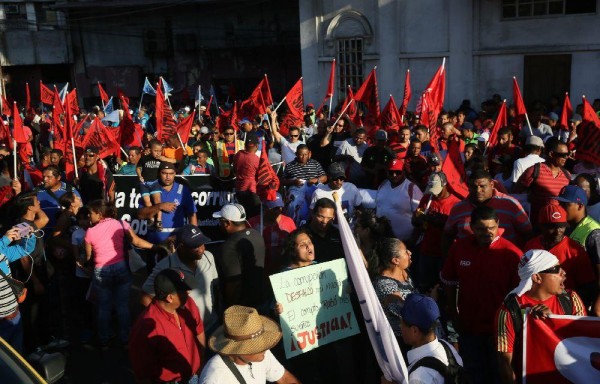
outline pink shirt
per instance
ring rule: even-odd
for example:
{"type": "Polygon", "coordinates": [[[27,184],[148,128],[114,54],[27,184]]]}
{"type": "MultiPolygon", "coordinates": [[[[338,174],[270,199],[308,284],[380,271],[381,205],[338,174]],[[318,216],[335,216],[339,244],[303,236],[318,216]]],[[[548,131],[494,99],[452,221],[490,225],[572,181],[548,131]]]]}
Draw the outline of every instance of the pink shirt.
{"type": "Polygon", "coordinates": [[[125,221],[121,222],[115,219],[109,218],[102,220],[92,227],[87,230],[84,241],[92,246],[95,267],[98,268],[111,265],[125,260],[124,243],[124,237],[125,233],[123,228],[128,231],[130,227],[129,223],[125,221]]]}

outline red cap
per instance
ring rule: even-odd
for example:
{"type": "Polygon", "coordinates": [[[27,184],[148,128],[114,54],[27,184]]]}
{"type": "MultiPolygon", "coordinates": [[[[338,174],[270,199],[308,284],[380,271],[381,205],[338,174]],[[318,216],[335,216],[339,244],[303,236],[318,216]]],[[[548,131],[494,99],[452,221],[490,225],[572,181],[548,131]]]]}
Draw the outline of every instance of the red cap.
{"type": "Polygon", "coordinates": [[[567,224],[567,214],[565,210],[559,205],[548,204],[540,210],[538,218],[539,224],[567,224]]]}
{"type": "Polygon", "coordinates": [[[393,159],[388,168],[389,171],[402,171],[404,167],[404,161],[403,161],[399,159],[393,159]]]}

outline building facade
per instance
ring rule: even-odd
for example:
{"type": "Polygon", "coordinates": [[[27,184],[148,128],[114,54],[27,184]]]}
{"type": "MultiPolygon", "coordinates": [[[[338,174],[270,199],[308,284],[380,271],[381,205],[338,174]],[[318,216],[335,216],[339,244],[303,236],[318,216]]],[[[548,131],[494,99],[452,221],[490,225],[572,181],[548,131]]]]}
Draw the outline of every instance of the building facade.
{"type": "Polygon", "coordinates": [[[409,109],[415,109],[418,97],[442,62],[446,57],[446,109],[457,109],[463,99],[471,99],[475,108],[495,93],[512,102],[512,76],[518,79],[526,103],[530,104],[537,100],[547,103],[552,94],[562,98],[569,91],[574,104],[580,103],[582,93],[591,100],[600,96],[600,1],[596,0],[379,0],[368,1],[351,0],[300,1],[300,31],[302,51],[302,68],[305,81],[305,99],[317,103],[323,98],[332,60],[336,58],[337,73],[336,102],[344,99],[346,85],[351,84],[355,89],[371,70],[376,65],[381,104],[385,104],[390,93],[398,100],[402,100],[405,72],[410,69],[413,94],[409,109]]]}

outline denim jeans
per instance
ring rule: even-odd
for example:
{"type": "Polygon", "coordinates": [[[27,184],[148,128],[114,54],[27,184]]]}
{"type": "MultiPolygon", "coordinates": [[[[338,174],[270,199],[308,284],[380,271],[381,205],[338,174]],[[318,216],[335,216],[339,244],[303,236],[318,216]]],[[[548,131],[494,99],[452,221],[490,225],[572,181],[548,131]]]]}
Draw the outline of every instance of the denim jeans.
{"type": "Polygon", "coordinates": [[[98,334],[99,340],[101,344],[107,344],[111,336],[110,327],[111,314],[113,305],[116,311],[119,325],[119,337],[122,342],[127,343],[129,334],[131,319],[130,320],[129,300],[132,278],[131,274],[125,262],[123,261],[110,265],[94,269],[94,279],[93,283],[96,291],[97,299],[96,305],[98,334]]]}
{"type": "Polygon", "coordinates": [[[10,320],[0,319],[0,337],[4,338],[5,341],[14,348],[17,352],[22,353],[23,345],[23,327],[21,319],[21,313],[18,313],[16,317],[10,320]]]}

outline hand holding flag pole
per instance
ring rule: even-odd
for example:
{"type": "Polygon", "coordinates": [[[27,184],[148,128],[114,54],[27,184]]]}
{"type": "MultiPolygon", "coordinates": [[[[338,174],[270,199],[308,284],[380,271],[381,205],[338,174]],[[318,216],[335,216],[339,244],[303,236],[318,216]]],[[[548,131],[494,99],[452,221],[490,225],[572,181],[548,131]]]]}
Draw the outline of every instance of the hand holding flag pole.
{"type": "Polygon", "coordinates": [[[355,100],[353,99],[350,100],[350,101],[343,110],[337,118],[333,124],[334,127],[337,123],[339,121],[346,111],[355,100]]]}

